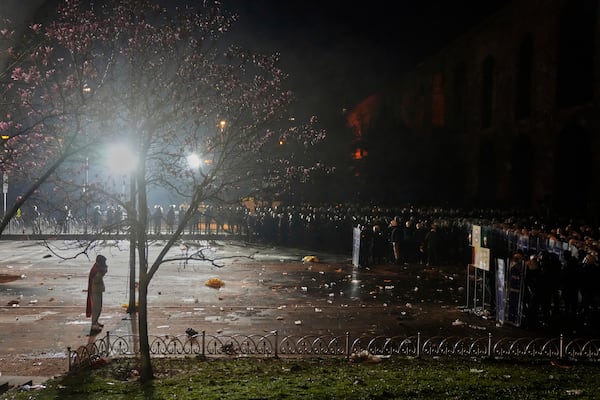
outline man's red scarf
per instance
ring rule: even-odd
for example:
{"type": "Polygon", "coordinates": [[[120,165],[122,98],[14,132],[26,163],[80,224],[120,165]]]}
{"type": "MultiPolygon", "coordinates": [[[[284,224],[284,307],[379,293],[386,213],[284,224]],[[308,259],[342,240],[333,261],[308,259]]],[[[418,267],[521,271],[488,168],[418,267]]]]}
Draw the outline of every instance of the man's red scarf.
{"type": "Polygon", "coordinates": [[[97,273],[99,273],[100,267],[96,262],[91,269],[89,274],[88,285],[87,295],[86,310],[86,317],[91,317],[93,301],[92,298],[92,286],[93,280],[97,273]]]}

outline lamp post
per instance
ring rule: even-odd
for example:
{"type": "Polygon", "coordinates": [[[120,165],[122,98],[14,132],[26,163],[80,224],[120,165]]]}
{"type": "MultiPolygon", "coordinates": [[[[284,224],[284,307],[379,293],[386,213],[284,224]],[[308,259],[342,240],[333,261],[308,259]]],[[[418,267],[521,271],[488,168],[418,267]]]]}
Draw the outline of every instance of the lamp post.
{"type": "MultiPolygon", "coordinates": [[[[129,204],[127,208],[127,218],[129,222],[130,257],[129,258],[130,269],[129,284],[129,301],[127,311],[128,314],[133,314],[137,311],[136,306],[135,286],[136,246],[137,209],[136,202],[136,178],[137,158],[133,150],[125,144],[117,144],[114,148],[110,149],[108,153],[109,162],[108,164],[114,173],[123,174],[123,176],[129,175],[130,179],[130,195],[129,204]]],[[[122,200],[124,201],[125,191],[125,179],[124,177],[123,184],[122,200]]]]}
{"type": "Polygon", "coordinates": [[[2,187],[3,195],[3,215],[2,213],[3,219],[6,215],[7,205],[8,182],[8,175],[5,171],[3,174],[3,183],[2,187]]]}

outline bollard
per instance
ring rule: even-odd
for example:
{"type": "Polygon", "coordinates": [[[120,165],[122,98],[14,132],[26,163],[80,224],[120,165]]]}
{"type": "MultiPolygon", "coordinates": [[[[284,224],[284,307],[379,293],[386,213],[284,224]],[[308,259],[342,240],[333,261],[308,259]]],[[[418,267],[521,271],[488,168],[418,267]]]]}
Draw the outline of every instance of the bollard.
{"type": "Polygon", "coordinates": [[[564,355],[563,352],[563,334],[560,334],[559,343],[559,359],[561,359],[562,360],[564,355]]]}
{"type": "Polygon", "coordinates": [[[346,332],[346,356],[349,360],[351,355],[350,352],[350,332],[346,332]]]}

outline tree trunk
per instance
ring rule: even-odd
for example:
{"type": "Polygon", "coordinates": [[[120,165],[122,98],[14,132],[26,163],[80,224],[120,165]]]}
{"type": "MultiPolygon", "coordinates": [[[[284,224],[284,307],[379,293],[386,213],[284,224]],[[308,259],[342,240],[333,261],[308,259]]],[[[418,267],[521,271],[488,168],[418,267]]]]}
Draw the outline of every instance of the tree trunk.
{"type": "MultiPolygon", "coordinates": [[[[140,265],[139,298],[139,305],[138,314],[139,318],[140,358],[140,382],[146,382],[151,380],[154,378],[153,369],[151,362],[149,341],[148,332],[148,320],[147,299],[147,295],[149,283],[147,272],[147,261],[144,256],[143,261],[145,263],[140,265]]],[[[138,248],[142,253],[146,250],[142,250],[145,246],[139,244],[138,248]]],[[[140,262],[142,262],[142,255],[140,255],[140,262]]]]}
{"type": "MultiPolygon", "coordinates": [[[[137,243],[139,266],[139,305],[138,314],[139,318],[140,358],[140,382],[146,382],[152,380],[154,376],[151,362],[149,341],[148,334],[148,301],[147,297],[150,280],[148,273],[148,254],[146,253],[147,239],[147,207],[146,186],[142,174],[138,172],[137,180],[138,198],[137,229],[137,243]]],[[[143,171],[143,165],[139,168],[143,171]]]]}

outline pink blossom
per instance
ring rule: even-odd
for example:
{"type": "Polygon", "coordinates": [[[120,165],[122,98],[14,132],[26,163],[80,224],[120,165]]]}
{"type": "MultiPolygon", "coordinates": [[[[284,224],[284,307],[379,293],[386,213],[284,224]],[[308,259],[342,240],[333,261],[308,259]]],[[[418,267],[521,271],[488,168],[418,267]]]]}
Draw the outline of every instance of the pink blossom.
{"type": "Polygon", "coordinates": [[[22,68],[18,67],[14,69],[11,75],[11,78],[14,80],[21,80],[24,73],[22,68]]]}

